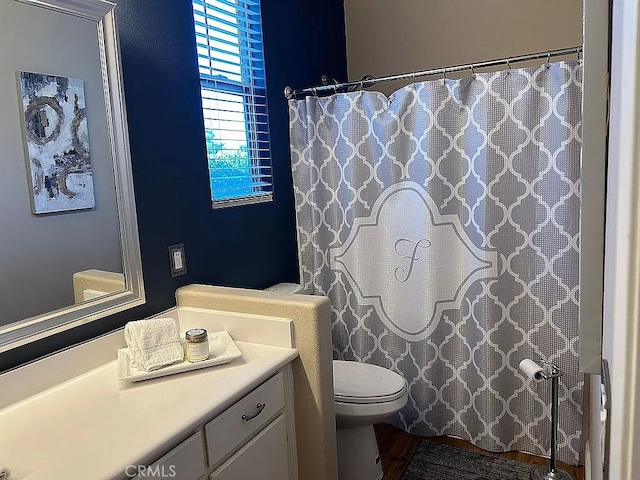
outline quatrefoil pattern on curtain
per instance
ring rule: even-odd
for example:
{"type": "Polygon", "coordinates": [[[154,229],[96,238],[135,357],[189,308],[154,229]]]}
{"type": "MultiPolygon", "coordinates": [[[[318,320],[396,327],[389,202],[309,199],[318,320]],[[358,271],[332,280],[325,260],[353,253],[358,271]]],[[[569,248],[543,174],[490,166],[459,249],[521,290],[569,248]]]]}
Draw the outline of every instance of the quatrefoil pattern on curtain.
{"type": "Polygon", "coordinates": [[[307,293],[327,295],[331,299],[334,357],[378,364],[400,373],[407,380],[410,397],[406,407],[391,421],[407,430],[422,435],[456,435],[488,450],[518,450],[548,455],[550,431],[550,387],[544,383],[531,383],[517,369],[522,358],[545,359],[558,364],[565,372],[560,383],[559,459],[574,464],[578,460],[582,419],[582,381],[578,372],[580,176],[582,71],[580,62],[560,62],[536,67],[479,74],[458,80],[437,80],[410,84],[388,97],[376,92],[356,92],[290,102],[290,135],[301,279],[307,293]]]}

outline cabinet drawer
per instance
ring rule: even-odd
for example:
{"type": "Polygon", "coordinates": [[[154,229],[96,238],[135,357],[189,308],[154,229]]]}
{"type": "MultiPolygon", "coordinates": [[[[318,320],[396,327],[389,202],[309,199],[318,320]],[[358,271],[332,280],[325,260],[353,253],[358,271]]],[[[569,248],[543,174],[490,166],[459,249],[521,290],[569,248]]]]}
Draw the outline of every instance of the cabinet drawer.
{"type": "Polygon", "coordinates": [[[246,445],[244,446],[218,469],[211,474],[210,480],[245,480],[249,479],[272,480],[289,480],[288,464],[286,424],[284,414],[278,417],[246,445]]]}
{"type": "Polygon", "coordinates": [[[282,373],[279,373],[245,396],[214,419],[205,426],[206,441],[209,464],[212,468],[237,447],[243,443],[260,429],[284,407],[284,385],[282,373]]]}
{"type": "Polygon", "coordinates": [[[201,430],[180,444],[148,467],[140,467],[141,471],[137,471],[138,475],[132,480],[158,480],[172,478],[183,480],[196,480],[200,479],[202,475],[206,474],[206,467],[203,438],[201,430]]]}

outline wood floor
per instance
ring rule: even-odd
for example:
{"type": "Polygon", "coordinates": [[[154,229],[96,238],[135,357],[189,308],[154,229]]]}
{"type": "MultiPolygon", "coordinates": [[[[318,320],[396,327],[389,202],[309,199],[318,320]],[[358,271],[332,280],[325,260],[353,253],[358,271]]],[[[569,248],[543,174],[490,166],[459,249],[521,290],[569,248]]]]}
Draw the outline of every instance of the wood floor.
{"type": "MultiPolygon", "coordinates": [[[[374,426],[378,442],[384,475],[383,480],[399,480],[413,455],[422,437],[409,434],[398,428],[387,424],[379,424],[374,426]]],[[[466,441],[450,437],[430,437],[429,441],[440,443],[477,452],[536,465],[549,463],[547,459],[520,452],[495,453],[483,450],[466,441]]],[[[584,480],[584,468],[569,465],[559,462],[558,466],[573,476],[575,480],[584,480]]]]}

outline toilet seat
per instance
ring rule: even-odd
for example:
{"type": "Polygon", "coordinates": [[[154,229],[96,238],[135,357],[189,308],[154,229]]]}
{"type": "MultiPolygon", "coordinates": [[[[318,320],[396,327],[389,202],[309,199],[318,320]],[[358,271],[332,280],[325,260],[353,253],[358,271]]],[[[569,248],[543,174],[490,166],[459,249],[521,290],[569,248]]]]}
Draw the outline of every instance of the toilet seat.
{"type": "Polygon", "coordinates": [[[370,404],[391,402],[400,398],[406,393],[406,382],[403,377],[392,371],[376,365],[350,361],[333,360],[334,384],[334,398],[336,402],[355,404],[370,404]]]}

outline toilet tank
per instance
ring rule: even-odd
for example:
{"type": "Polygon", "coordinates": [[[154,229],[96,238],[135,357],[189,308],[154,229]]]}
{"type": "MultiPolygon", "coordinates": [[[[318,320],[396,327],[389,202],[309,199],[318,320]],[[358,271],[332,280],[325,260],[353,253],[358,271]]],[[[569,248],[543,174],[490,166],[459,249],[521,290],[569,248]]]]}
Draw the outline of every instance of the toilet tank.
{"type": "Polygon", "coordinates": [[[303,293],[303,289],[300,284],[292,283],[279,283],[269,287],[264,290],[278,293],[293,294],[299,294],[303,293]]]}

